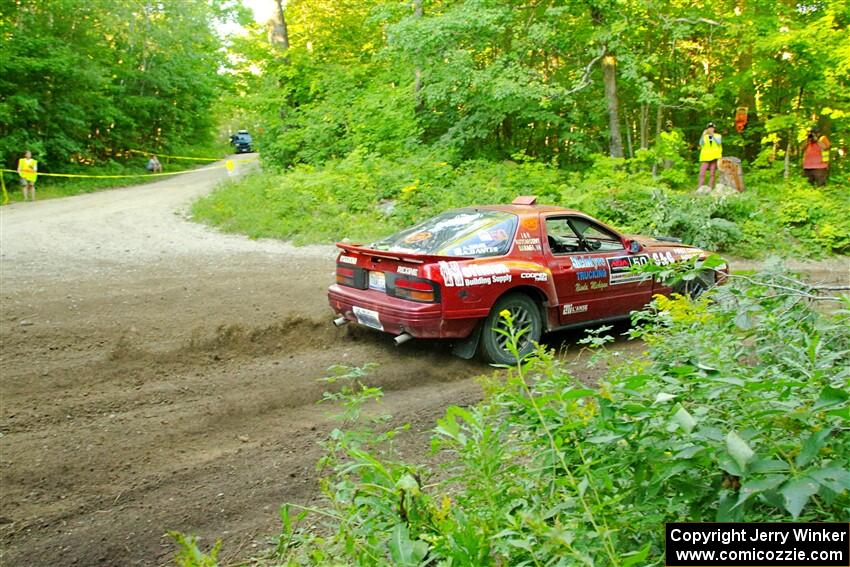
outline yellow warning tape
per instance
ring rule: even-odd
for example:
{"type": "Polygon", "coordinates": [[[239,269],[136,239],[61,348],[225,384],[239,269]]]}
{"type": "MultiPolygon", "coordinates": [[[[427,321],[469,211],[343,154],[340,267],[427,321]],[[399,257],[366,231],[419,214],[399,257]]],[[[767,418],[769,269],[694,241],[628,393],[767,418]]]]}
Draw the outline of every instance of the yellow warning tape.
{"type": "Polygon", "coordinates": [[[162,157],[173,159],[183,160],[206,161],[218,161],[224,158],[207,158],[201,157],[179,156],[150,152],[139,150],[129,149],[128,152],[146,155],[156,155],[162,157]]]}
{"type": "MultiPolygon", "coordinates": [[[[247,163],[257,161],[258,158],[249,158],[242,160],[229,160],[223,165],[210,166],[201,168],[191,169],[175,172],[151,173],[126,174],[122,175],[100,175],[78,174],[46,173],[39,172],[37,176],[76,178],[118,179],[123,178],[146,177],[171,176],[203,171],[219,169],[227,169],[231,171],[235,168],[235,163],[247,163]]],[[[17,170],[6,169],[2,169],[1,172],[17,173],[17,170]]]]}
{"type": "Polygon", "coordinates": [[[0,174],[0,188],[2,188],[2,205],[6,205],[9,201],[9,197],[5,186],[5,182],[2,174],[0,174]]]}

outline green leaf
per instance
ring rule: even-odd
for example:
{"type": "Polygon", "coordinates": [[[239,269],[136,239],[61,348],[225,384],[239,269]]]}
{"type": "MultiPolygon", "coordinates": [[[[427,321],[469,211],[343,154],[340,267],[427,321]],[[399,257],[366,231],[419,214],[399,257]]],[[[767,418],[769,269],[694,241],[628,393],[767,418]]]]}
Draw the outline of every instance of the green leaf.
{"type": "Polygon", "coordinates": [[[658,393],[655,399],[656,404],[657,403],[664,403],[673,399],[675,399],[675,395],[663,392],[659,392],[661,393],[658,393]]]}
{"type": "Polygon", "coordinates": [[[767,490],[773,489],[782,484],[786,477],[783,475],[772,475],[761,479],[748,482],[742,485],[739,491],[739,497],[735,507],[739,506],[748,500],[754,495],[767,490]]]}
{"type": "Polygon", "coordinates": [[[402,524],[397,524],[394,528],[388,543],[391,557],[396,564],[400,567],[417,567],[428,552],[429,547],[427,543],[420,540],[412,541],[409,536],[409,531],[406,525],[402,524]]]}
{"type": "Polygon", "coordinates": [[[845,408],[828,411],[827,414],[828,415],[842,418],[846,420],[850,420],[850,407],[845,407],[845,408]]]}
{"type": "Polygon", "coordinates": [[[850,472],[838,466],[829,466],[809,473],[809,476],[816,480],[820,484],[839,494],[844,492],[850,490],[850,472]]]}
{"type": "Polygon", "coordinates": [[[817,410],[820,409],[827,408],[847,402],[850,397],[850,393],[844,390],[827,386],[821,392],[820,396],[811,409],[817,410]]]}
{"type": "Polygon", "coordinates": [[[682,428],[686,433],[690,434],[697,425],[697,421],[685,408],[680,406],[677,412],[673,415],[672,420],[682,428]]]}
{"type": "Polygon", "coordinates": [[[810,463],[818,454],[825,444],[832,431],[831,427],[811,433],[808,438],[804,441],[799,454],[795,457],[795,464],[799,467],[804,467],[810,463]]]}
{"type": "Polygon", "coordinates": [[[792,516],[796,521],[811,496],[817,493],[820,485],[810,477],[801,477],[792,480],[785,484],[780,491],[784,499],[785,508],[792,516]]]}
{"type": "Polygon", "coordinates": [[[405,474],[396,482],[395,487],[414,496],[420,495],[420,489],[419,484],[413,476],[409,474],[405,474]]]}
{"type": "Polygon", "coordinates": [[[639,564],[643,564],[648,555],[650,548],[651,543],[647,543],[642,549],[629,555],[625,555],[621,564],[622,567],[630,567],[639,564]]]}
{"type": "Polygon", "coordinates": [[[745,311],[741,311],[734,317],[734,322],[737,327],[742,330],[747,330],[751,329],[754,325],[754,319],[749,313],[745,311]]]}
{"type": "Polygon", "coordinates": [[[701,267],[706,268],[712,269],[717,268],[727,263],[722,257],[716,254],[711,254],[713,255],[708,256],[704,261],[700,262],[701,267]]]}
{"type": "Polygon", "coordinates": [[[746,471],[747,463],[756,455],[753,451],[746,442],[746,441],[733,431],[730,431],[726,437],[726,444],[728,453],[734,460],[739,467],[741,471],[746,471]]]}
{"type": "Polygon", "coordinates": [[[686,460],[691,458],[705,450],[705,447],[698,445],[691,445],[681,450],[674,455],[674,459],[679,460],[686,460]]]}
{"type": "Polygon", "coordinates": [[[716,522],[728,522],[741,521],[743,514],[743,509],[735,507],[736,501],[735,494],[728,490],[723,490],[719,499],[716,517],[716,522]]]}
{"type": "Polygon", "coordinates": [[[594,390],[586,389],[578,389],[576,390],[570,390],[563,393],[559,397],[563,400],[570,400],[572,399],[596,395],[596,392],[594,390]]]}
{"type": "Polygon", "coordinates": [[[771,459],[758,459],[750,463],[749,470],[753,473],[769,473],[786,472],[791,469],[787,462],[781,460],[771,459]]]}

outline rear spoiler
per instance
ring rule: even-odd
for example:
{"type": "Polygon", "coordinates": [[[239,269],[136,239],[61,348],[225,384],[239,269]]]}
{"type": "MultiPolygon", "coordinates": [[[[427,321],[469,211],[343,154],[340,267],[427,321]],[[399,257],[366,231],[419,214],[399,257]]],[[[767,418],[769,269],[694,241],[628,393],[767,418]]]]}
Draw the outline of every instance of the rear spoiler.
{"type": "Polygon", "coordinates": [[[440,261],[453,261],[474,259],[473,257],[467,256],[452,256],[390,251],[382,251],[360,246],[347,244],[337,242],[336,246],[346,252],[352,254],[390,259],[400,261],[423,264],[426,263],[434,263],[440,261]]]}

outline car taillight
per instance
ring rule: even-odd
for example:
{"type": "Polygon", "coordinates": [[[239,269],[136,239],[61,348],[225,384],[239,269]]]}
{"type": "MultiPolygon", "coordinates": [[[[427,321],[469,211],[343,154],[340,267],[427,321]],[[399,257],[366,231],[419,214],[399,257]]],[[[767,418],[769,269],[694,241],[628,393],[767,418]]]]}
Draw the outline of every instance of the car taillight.
{"type": "Polygon", "coordinates": [[[389,273],[387,280],[387,291],[388,295],[402,299],[420,302],[432,303],[436,303],[440,301],[439,288],[437,283],[432,281],[416,278],[404,278],[400,277],[396,274],[389,273]]]}
{"type": "Polygon", "coordinates": [[[336,280],[337,284],[360,289],[367,289],[367,273],[365,269],[355,267],[351,267],[347,265],[338,264],[336,270],[336,280]]]}
{"type": "Polygon", "coordinates": [[[354,282],[354,270],[350,268],[338,267],[336,273],[336,280],[338,284],[342,285],[353,286],[354,282]]]}

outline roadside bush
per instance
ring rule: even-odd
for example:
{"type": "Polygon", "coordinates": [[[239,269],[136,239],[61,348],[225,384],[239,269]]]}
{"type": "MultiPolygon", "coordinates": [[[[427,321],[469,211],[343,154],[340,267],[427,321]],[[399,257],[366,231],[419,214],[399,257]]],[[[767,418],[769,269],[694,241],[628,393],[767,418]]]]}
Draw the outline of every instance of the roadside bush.
{"type": "MultiPolygon", "coordinates": [[[[284,528],[271,563],[287,565],[543,565],[662,565],[664,521],[845,521],[850,501],[848,382],[850,378],[850,298],[832,315],[811,307],[812,290],[774,271],[731,283],[696,302],[681,297],[659,298],[637,317],[632,336],[644,338],[648,351],[642,356],[620,363],[607,359],[610,369],[598,386],[583,385],[541,348],[528,364],[509,368],[505,380],[485,379],[486,400],[473,407],[450,407],[435,429],[431,445],[443,464],[437,467],[403,462],[392,451],[393,430],[379,434],[357,429],[333,431],[323,465],[328,473],[322,484],[327,504],[317,509],[282,508],[284,528]],[[300,523],[309,513],[311,528],[300,523]]],[[[346,415],[380,393],[362,384],[363,372],[336,373],[351,384],[332,399],[346,401],[346,415]]],[[[596,334],[586,341],[597,346],[608,340],[596,334]]]]}
{"type": "Polygon", "coordinates": [[[850,188],[846,184],[815,189],[798,180],[749,187],[747,192],[718,198],[675,189],[664,181],[670,177],[654,179],[644,159],[624,160],[595,155],[592,166],[583,171],[567,172],[517,153],[511,161],[457,160],[453,156],[422,150],[392,157],[360,149],[320,166],[300,164],[280,173],[256,174],[226,185],[194,206],[195,217],[229,231],[246,233],[250,236],[282,238],[301,244],[342,240],[370,241],[450,208],[486,203],[508,203],[518,195],[537,194],[541,203],[558,204],[587,212],[625,232],[682,238],[685,243],[754,258],[772,252],[802,256],[850,252],[850,220],[843,211],[850,209],[850,188]]]}

